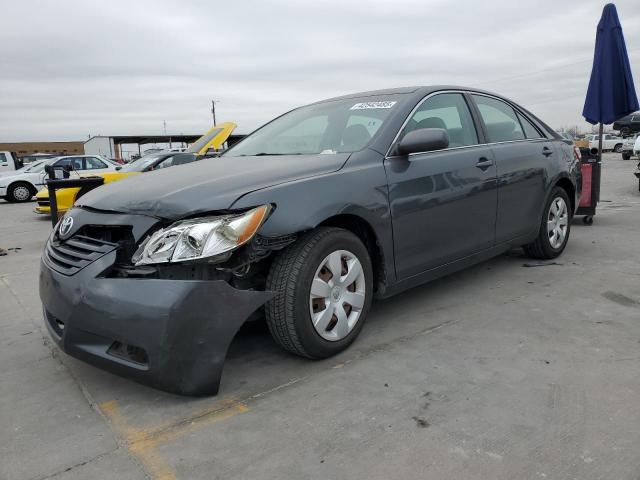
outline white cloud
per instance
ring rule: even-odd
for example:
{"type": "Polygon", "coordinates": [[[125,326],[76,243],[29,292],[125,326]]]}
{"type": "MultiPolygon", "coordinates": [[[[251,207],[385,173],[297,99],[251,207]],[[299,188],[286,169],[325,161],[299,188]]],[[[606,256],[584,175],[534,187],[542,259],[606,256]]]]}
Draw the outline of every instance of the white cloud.
{"type": "MultiPolygon", "coordinates": [[[[335,95],[387,87],[441,83],[476,86],[502,93],[529,108],[553,126],[584,124],[580,116],[590,72],[596,26],[603,4],[576,0],[531,2],[497,1],[337,1],[215,2],[194,0],[176,1],[126,1],[94,2],[63,0],[57,2],[27,0],[7,4],[0,19],[0,141],[66,139],[83,139],[89,134],[161,133],[165,119],[169,133],[198,133],[210,126],[210,98],[218,100],[218,120],[235,120],[244,133],[292,107],[335,95]]],[[[640,6],[636,0],[617,1],[636,81],[640,83],[640,6]]]]}

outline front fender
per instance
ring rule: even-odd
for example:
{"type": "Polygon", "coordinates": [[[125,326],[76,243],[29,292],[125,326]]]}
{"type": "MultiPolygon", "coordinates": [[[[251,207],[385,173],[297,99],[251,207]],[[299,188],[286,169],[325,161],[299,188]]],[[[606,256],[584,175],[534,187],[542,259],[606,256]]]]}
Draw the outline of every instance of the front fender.
{"type": "Polygon", "coordinates": [[[248,193],[236,200],[230,208],[239,209],[269,203],[276,205],[275,211],[260,229],[261,236],[279,236],[311,230],[326,220],[336,215],[349,214],[360,217],[372,227],[384,257],[384,264],[388,282],[395,282],[395,268],[393,258],[393,242],[387,182],[383,164],[383,155],[368,149],[353,154],[342,169],[335,172],[276,185],[248,193]]]}

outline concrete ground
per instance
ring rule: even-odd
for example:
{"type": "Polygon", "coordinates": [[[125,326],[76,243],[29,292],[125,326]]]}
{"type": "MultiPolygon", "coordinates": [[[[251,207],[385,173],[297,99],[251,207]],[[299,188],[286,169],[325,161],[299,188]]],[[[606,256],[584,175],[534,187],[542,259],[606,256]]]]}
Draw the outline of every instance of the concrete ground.
{"type": "Polygon", "coordinates": [[[37,288],[38,260],[51,224],[32,213],[33,204],[1,204],[0,246],[9,252],[0,258],[0,479],[178,478],[191,479],[407,479],[639,479],[640,471],[640,199],[632,161],[622,162],[619,155],[607,155],[603,171],[602,202],[592,227],[575,220],[568,248],[557,261],[538,265],[516,251],[375,305],[367,325],[354,345],[340,356],[316,363],[279,351],[261,324],[244,329],[234,341],[218,397],[192,399],[165,394],[85,365],[58,351],[48,339],[42,323],[37,288]]]}

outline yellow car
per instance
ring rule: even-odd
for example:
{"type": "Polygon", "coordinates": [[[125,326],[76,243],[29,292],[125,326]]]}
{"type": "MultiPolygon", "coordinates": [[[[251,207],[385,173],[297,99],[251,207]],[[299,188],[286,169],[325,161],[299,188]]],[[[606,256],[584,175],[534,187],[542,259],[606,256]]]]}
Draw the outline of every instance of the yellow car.
{"type": "MultiPolygon", "coordinates": [[[[84,174],[83,177],[96,176],[104,178],[104,184],[121,180],[125,178],[145,172],[196,161],[201,156],[206,154],[212,149],[219,150],[236,127],[236,123],[226,122],[211,129],[201,137],[183,152],[159,152],[144,156],[124,166],[117,171],[99,174],[84,174]]],[[[88,191],[77,187],[56,190],[56,196],[58,215],[62,215],[73,206],[76,200],[88,191]]],[[[51,214],[48,189],[39,190],[36,196],[37,204],[35,212],[39,214],[51,214]]]]}

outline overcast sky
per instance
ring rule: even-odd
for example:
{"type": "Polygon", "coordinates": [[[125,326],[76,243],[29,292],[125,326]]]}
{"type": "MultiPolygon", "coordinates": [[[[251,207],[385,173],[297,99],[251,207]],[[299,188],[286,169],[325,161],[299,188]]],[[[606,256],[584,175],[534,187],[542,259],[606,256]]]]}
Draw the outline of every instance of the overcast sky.
{"type": "MultiPolygon", "coordinates": [[[[273,117],[293,107],[340,94],[388,87],[445,83],[485,88],[509,97],[527,107],[556,128],[575,124],[586,127],[580,116],[590,72],[596,27],[604,2],[587,0],[519,1],[414,0],[265,1],[158,0],[98,1],[76,0],[38,1],[3,1],[0,30],[0,141],[49,140],[80,140],[92,135],[162,133],[165,119],[168,133],[199,133],[212,126],[210,99],[217,99],[217,121],[236,121],[239,133],[247,133],[273,117]]],[[[636,84],[640,88],[640,0],[616,1],[625,36],[636,84]]]]}

